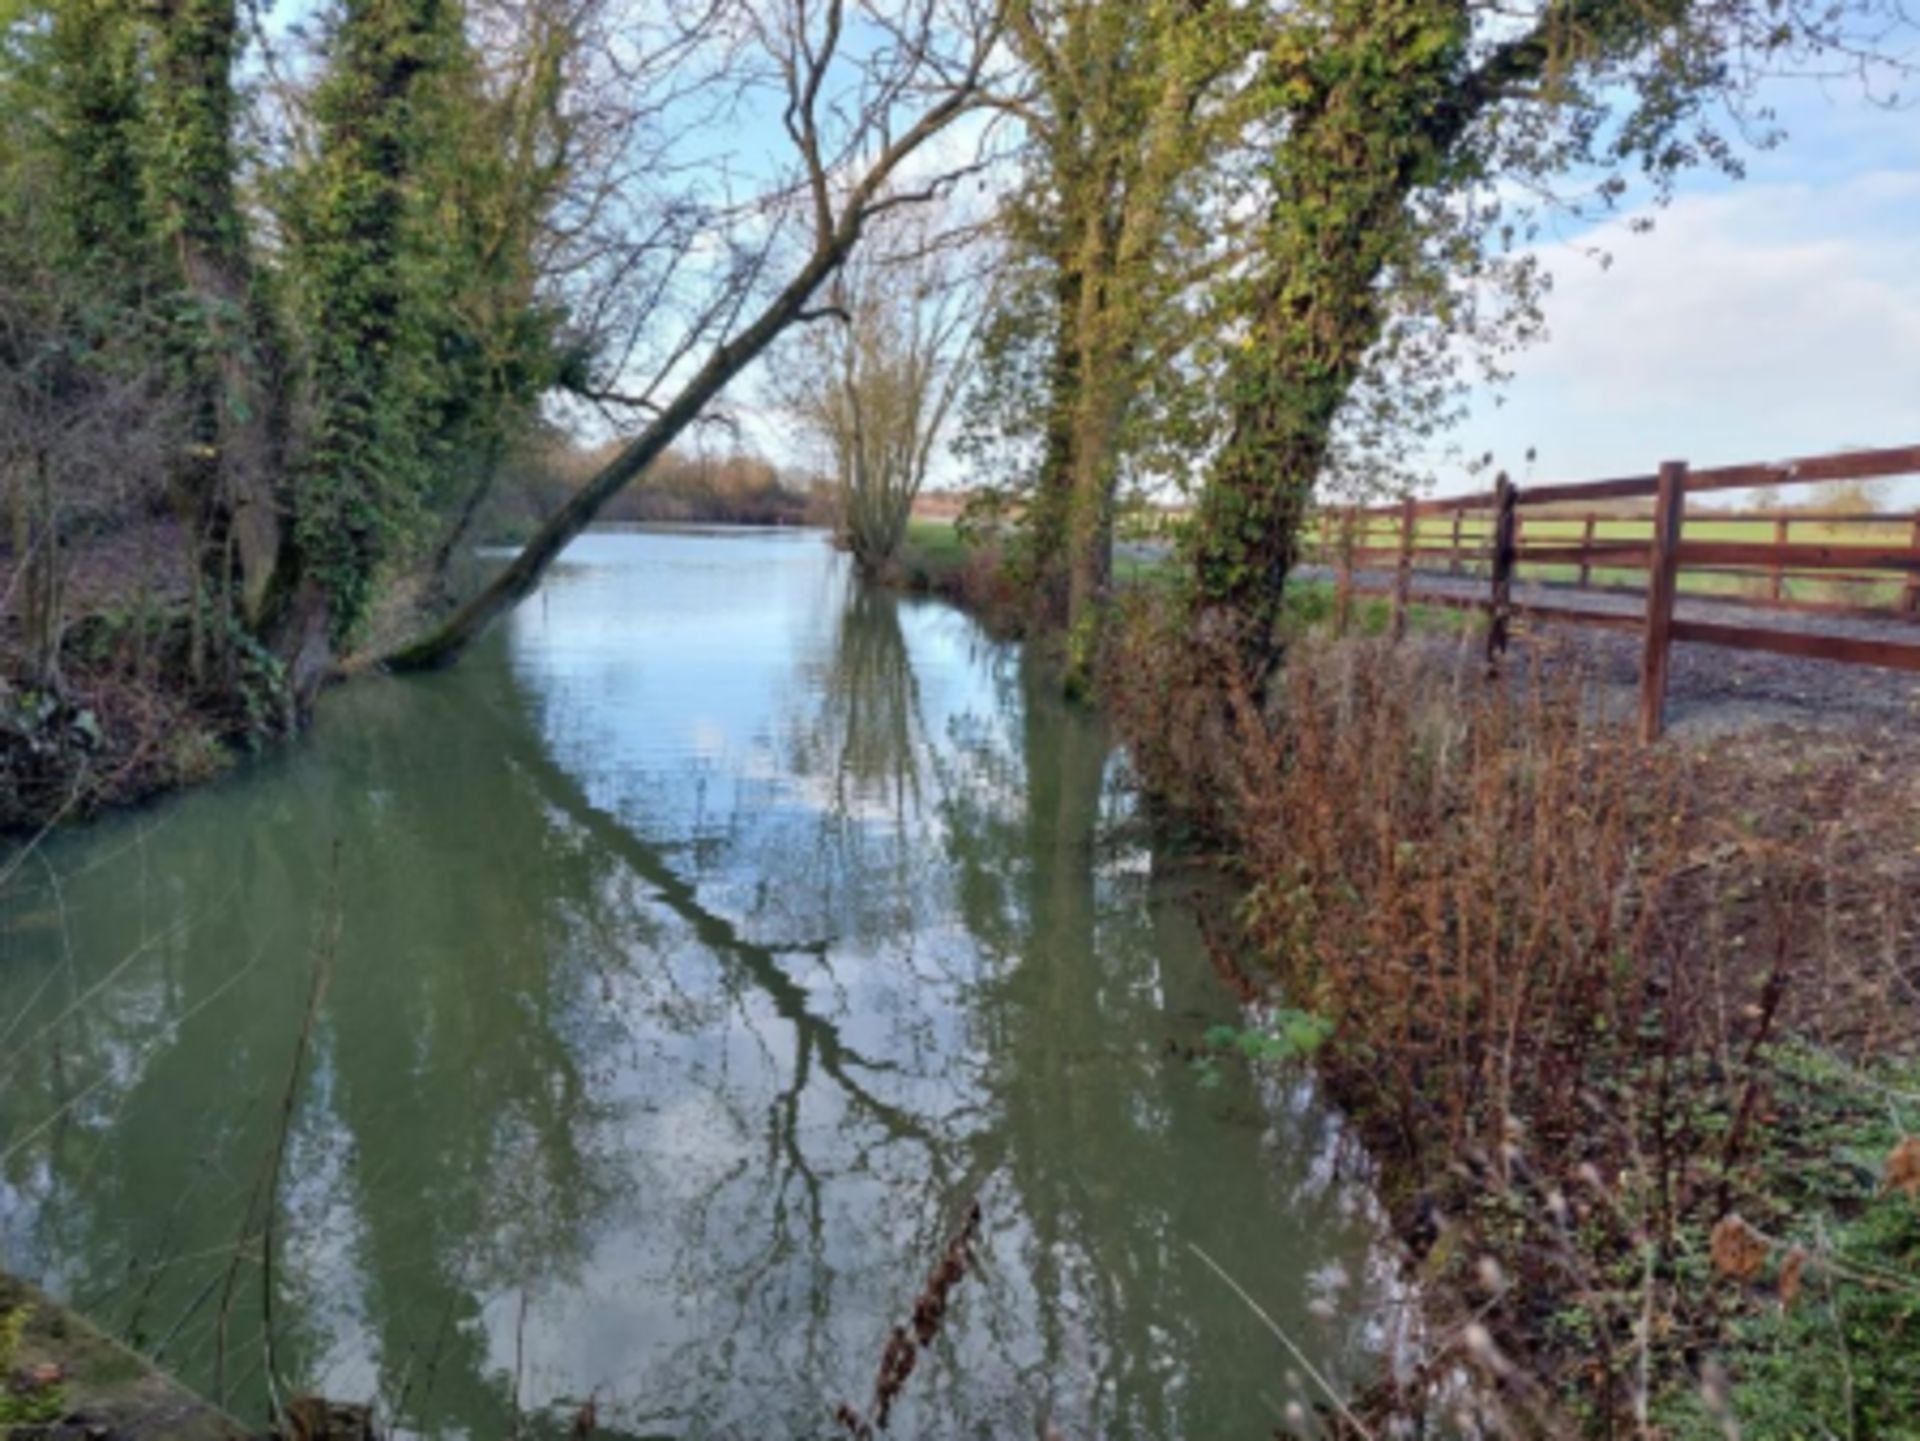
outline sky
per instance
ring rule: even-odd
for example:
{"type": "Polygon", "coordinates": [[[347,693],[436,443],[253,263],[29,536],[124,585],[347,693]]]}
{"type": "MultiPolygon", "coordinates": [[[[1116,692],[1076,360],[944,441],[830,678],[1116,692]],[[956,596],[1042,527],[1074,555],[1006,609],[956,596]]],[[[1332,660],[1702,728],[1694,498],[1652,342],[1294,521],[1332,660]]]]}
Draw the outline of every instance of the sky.
{"type": "MultiPolygon", "coordinates": [[[[1684,459],[1697,466],[1789,458],[1852,448],[1920,443],[1920,109],[1879,109],[1851,83],[1779,82],[1770,97],[1788,137],[1779,148],[1747,155],[1747,177],[1737,181],[1702,172],[1686,177],[1667,208],[1629,210],[1607,223],[1564,233],[1541,253],[1555,281],[1545,306],[1547,335],[1513,361],[1510,384],[1473,393],[1468,417],[1433,458],[1430,490],[1437,495],[1483,489],[1488,482],[1456,457],[1490,455],[1522,483],[1581,480],[1652,471],[1664,459],[1684,459]],[[1631,221],[1651,214],[1652,232],[1632,233],[1631,221]]],[[[746,441],[779,463],[816,460],[791,443],[791,425],[749,386],[729,404],[746,441]]],[[[313,0],[276,0],[273,29],[312,13],[313,0]]],[[[1920,477],[1890,486],[1889,504],[1920,506],[1920,477]]],[[[936,466],[936,484],[965,484],[965,470],[950,460],[936,466]]]]}
{"type": "MultiPolygon", "coordinates": [[[[1752,156],[1744,181],[1692,178],[1647,234],[1628,234],[1627,217],[1566,237],[1542,252],[1556,281],[1546,306],[1548,337],[1519,356],[1505,393],[1475,392],[1470,417],[1452,438],[1465,456],[1489,452],[1520,481],[1567,481],[1648,472],[1664,459],[1685,459],[1697,466],[1791,458],[1852,448],[1920,443],[1920,112],[1876,110],[1850,88],[1803,83],[1777,97],[1790,138],[1778,149],[1752,156]],[[1605,269],[1584,252],[1596,244],[1613,258],[1605,269]]],[[[1483,488],[1456,463],[1436,464],[1436,493],[1483,488]]],[[[1920,506],[1920,481],[1890,487],[1889,501],[1920,506]]]]}

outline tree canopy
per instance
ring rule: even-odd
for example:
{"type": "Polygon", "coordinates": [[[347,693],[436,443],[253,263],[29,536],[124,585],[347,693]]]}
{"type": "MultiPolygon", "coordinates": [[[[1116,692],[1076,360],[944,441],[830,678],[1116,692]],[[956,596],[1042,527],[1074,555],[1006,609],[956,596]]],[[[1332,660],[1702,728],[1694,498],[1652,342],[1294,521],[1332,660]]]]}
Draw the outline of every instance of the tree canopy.
{"type": "Polygon", "coordinates": [[[1746,148],[1775,142],[1764,85],[1788,74],[1897,76],[1907,38],[1898,0],[1144,0],[704,0],[333,0],[292,30],[269,32],[239,0],[11,0],[0,13],[0,270],[7,280],[0,376],[14,402],[0,444],[28,649],[15,678],[63,695],[64,577],[90,534],[158,528],[168,537],[135,653],[244,726],[297,710],[346,657],[380,655],[401,668],[444,664],[533,586],[564,545],[783,346],[808,345],[842,383],[814,394],[816,430],[839,430],[838,469],[889,477],[871,534],[894,537],[951,405],[965,409],[963,464],[999,509],[1037,626],[1060,636],[1071,676],[1087,675],[1110,594],[1115,516],[1131,488],[1187,500],[1187,584],[1196,624],[1231,630],[1261,673],[1303,516],[1326,488],[1405,484],[1408,458],[1453,414],[1462,379],[1535,332],[1541,282],[1531,248],[1545,217],[1672,189],[1702,166],[1737,173],[1746,148]],[[446,575],[517,446],[568,419],[618,441],[486,588],[445,612],[446,575]],[[964,398],[922,280],[888,286],[862,257],[873,230],[917,213],[927,247],[994,271],[964,398]],[[929,207],[965,186],[967,208],[929,207]]]}

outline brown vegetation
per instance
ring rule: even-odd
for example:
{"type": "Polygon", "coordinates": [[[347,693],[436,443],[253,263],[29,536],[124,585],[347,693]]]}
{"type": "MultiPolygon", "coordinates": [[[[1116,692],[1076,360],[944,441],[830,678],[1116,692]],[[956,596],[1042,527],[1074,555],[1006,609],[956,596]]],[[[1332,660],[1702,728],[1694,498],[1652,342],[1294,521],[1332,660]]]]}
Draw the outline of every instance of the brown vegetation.
{"type": "Polygon", "coordinates": [[[977,1198],[969,1202],[962,1221],[950,1237],[916,1300],[909,1326],[894,1325],[883,1353],[866,1417],[844,1401],[835,1408],[834,1419],[856,1441],[871,1441],[877,1431],[887,1431],[893,1406],[915,1368],[920,1353],[930,1348],[940,1333],[954,1293],[968,1272],[976,1267],[982,1209],[977,1198]]]}
{"type": "MultiPolygon", "coordinates": [[[[599,520],[612,523],[767,525],[823,525],[831,522],[830,499],[815,478],[787,474],[757,456],[736,452],[718,456],[670,450],[628,489],[613,497],[600,512],[599,520]]],[[[555,443],[533,448],[512,464],[499,486],[488,528],[497,535],[516,538],[563,504],[606,464],[617,443],[588,448],[555,443]]]]}
{"type": "Polygon", "coordinates": [[[1909,1040],[1920,995],[1920,856],[1912,847],[1912,775],[1869,765],[1844,741],[1825,757],[1768,739],[1707,754],[1641,746],[1593,705],[1577,671],[1537,659],[1501,683],[1485,684],[1473,639],[1422,647],[1298,641],[1265,715],[1234,684],[1232,659],[1183,642],[1177,611],[1136,597],[1102,685],[1147,788],[1205,826],[1244,872],[1246,938],[1288,1003],[1333,1023],[1319,1070],[1379,1161],[1388,1202],[1435,1297],[1437,1355],[1422,1375],[1375,1399],[1383,1411],[1431,1403],[1463,1363],[1497,1404],[1504,1427],[1557,1433],[1645,1424],[1656,1398],[1695,1385],[1697,1368],[1756,1301],[1744,1284],[1774,1257],[1808,1198],[1790,1194],[1805,1129],[1777,1057],[1801,1043],[1861,1066],[1909,1040]],[[1735,1287],[1696,1260],[1729,1249],[1736,1216],[1744,1248],[1735,1287]]]}

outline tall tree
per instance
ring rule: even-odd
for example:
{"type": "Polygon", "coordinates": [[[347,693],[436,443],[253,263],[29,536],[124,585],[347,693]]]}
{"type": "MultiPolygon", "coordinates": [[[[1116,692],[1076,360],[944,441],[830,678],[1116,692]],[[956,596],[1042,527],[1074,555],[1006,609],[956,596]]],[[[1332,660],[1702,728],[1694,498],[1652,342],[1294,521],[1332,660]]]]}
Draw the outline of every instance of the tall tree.
{"type": "Polygon", "coordinates": [[[286,395],[273,319],[257,288],[250,240],[237,195],[235,70],[242,46],[236,0],[157,0],[144,11],[153,73],[143,169],[155,237],[172,269],[174,336],[189,416],[186,452],[179,468],[177,501],[195,546],[192,669],[201,675],[210,631],[222,651],[235,624],[254,628],[265,620],[281,550],[280,519],[286,395]]]}
{"type": "Polygon", "coordinates": [[[295,616],[295,689],[309,689],[337,646],[356,633],[374,601],[376,578],[419,518],[432,479],[431,422],[440,387],[431,321],[419,282],[426,270],[419,207],[445,79],[464,59],[461,0],[342,0],[325,48],[326,70],[312,101],[318,152],[295,184],[292,233],[314,415],[294,494],[293,521],[299,576],[295,616]]]}
{"type": "Polygon", "coordinates": [[[1663,194],[1682,171],[1701,162],[1739,168],[1732,140],[1719,122],[1745,120],[1741,104],[1770,62],[1850,55],[1849,26],[1897,8],[1890,0],[1543,0],[1494,12],[1470,0],[1308,0],[1289,9],[1265,58],[1262,81],[1276,138],[1267,160],[1268,205],[1255,263],[1233,284],[1228,306],[1244,341],[1230,352],[1227,399],[1232,422],[1214,461],[1190,548],[1196,606],[1210,629],[1231,631],[1257,679],[1274,661],[1274,627],[1305,511],[1329,460],[1343,409],[1376,360],[1391,321],[1408,313],[1444,332],[1468,312],[1461,290],[1482,278],[1518,229],[1496,186],[1548,191],[1582,178],[1608,200],[1625,191],[1624,171],[1638,166],[1663,194]]]}
{"type": "MultiPolygon", "coordinates": [[[[1110,577],[1115,502],[1131,424],[1154,371],[1187,338],[1176,301],[1206,245],[1194,184],[1232,140],[1238,121],[1233,84],[1252,33],[1242,7],[1172,0],[1117,6],[1088,0],[1019,0],[1010,8],[1010,38],[1032,81],[1002,104],[1027,128],[1026,175],[1008,210],[1009,237],[1029,279],[1026,316],[1011,309],[999,328],[999,345],[1040,345],[1045,388],[1025,545],[1043,616],[1071,636],[1070,676],[1085,671],[1110,577]]],[[[1022,384],[1014,404],[1032,409],[1034,394],[1022,384]]]]}

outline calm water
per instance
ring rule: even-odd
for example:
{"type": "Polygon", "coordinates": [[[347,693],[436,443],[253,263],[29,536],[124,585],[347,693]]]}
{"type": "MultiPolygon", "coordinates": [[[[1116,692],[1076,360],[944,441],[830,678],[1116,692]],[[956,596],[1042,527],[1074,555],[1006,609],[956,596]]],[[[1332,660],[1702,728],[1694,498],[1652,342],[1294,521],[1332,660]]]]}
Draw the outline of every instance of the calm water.
{"type": "Polygon", "coordinates": [[[1335,1175],[1336,1129],[1299,1087],[1225,1067],[1214,1085],[1174,1053],[1234,1014],[1201,954],[1188,899],[1197,881],[1151,853],[1102,730],[951,609],[860,591],[815,534],[605,533],[578,542],[538,596],[454,672],[422,681],[364,680],[327,697],[310,738],[216,786],[61,838],[21,864],[0,901],[0,1263],[39,1279],[197,1384],[263,1417],[269,1364],[287,1390],[374,1401],[404,1428],[483,1438],[563,1430],[589,1395],[606,1430],[642,1437],[831,1435],[835,1403],[865,1405],[879,1358],[970,1196],[984,1207],[983,1258],[895,1413],[895,1436],[1267,1437],[1298,1384],[1278,1343],[1188,1247],[1216,1256],[1325,1370],[1352,1381],[1370,1372],[1386,1309],[1364,1194],[1335,1175]],[[288,1085],[319,956],[331,957],[306,1068],[288,1085]],[[269,1185],[281,1112],[291,1109],[279,1184],[269,1185]]]}

